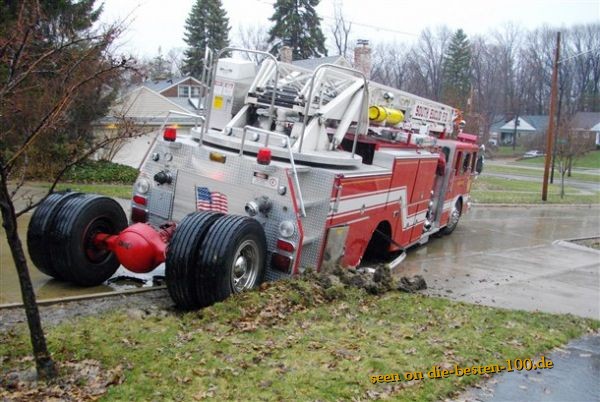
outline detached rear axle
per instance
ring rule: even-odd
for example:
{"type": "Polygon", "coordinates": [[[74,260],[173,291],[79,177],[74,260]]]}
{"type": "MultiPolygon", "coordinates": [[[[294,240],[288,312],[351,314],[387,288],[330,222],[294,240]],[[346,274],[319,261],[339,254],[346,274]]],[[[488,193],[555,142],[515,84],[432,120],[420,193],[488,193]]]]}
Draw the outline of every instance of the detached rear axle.
{"type": "Polygon", "coordinates": [[[116,235],[101,233],[95,234],[93,242],[94,246],[100,249],[106,249],[111,251],[116,254],[118,260],[124,267],[133,272],[138,273],[146,273],[151,271],[165,261],[166,252],[166,248],[175,230],[176,223],[168,223],[157,229],[146,223],[137,223],[128,227],[116,235]]]}

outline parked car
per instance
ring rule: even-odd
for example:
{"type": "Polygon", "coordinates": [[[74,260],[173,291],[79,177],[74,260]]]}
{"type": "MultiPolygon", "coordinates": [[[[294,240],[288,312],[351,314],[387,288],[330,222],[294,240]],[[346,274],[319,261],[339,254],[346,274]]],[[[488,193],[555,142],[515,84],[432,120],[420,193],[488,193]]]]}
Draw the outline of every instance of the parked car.
{"type": "Polygon", "coordinates": [[[531,158],[543,156],[545,155],[542,151],[536,150],[529,150],[531,151],[527,151],[523,156],[523,158],[531,158]]]}

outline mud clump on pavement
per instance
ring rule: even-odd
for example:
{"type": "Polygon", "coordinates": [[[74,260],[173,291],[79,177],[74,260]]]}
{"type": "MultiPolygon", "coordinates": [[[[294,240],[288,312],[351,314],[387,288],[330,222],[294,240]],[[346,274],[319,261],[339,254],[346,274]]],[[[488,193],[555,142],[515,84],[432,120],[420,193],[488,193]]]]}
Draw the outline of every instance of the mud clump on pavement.
{"type": "Polygon", "coordinates": [[[395,290],[412,293],[427,288],[426,282],[421,276],[417,275],[411,278],[405,277],[401,277],[398,281],[394,280],[388,267],[382,266],[375,268],[344,269],[338,266],[329,272],[322,272],[318,274],[310,273],[307,275],[314,276],[318,283],[331,293],[331,289],[336,290],[342,290],[347,286],[363,289],[370,294],[379,295],[395,290]]]}

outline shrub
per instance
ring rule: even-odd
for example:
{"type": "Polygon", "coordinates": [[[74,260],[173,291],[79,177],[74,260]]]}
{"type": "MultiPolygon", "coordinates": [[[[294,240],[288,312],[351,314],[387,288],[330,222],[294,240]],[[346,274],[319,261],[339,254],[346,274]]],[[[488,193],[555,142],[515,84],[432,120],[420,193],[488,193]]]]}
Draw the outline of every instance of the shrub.
{"type": "Polygon", "coordinates": [[[139,174],[138,170],[129,166],[119,164],[103,160],[98,161],[87,161],[70,169],[64,176],[64,181],[84,183],[110,183],[133,184],[139,174]]]}

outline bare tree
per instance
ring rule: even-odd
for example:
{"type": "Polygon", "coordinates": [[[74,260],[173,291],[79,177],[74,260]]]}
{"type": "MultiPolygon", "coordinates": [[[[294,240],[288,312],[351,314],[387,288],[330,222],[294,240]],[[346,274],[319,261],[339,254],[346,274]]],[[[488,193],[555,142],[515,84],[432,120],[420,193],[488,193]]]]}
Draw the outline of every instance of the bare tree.
{"type": "Polygon", "coordinates": [[[182,70],[184,62],[184,52],[182,48],[173,48],[168,51],[166,58],[170,64],[171,72],[174,77],[179,77],[183,76],[182,70]]]}
{"type": "Polygon", "coordinates": [[[406,82],[406,77],[408,73],[408,64],[407,57],[408,49],[402,45],[394,43],[380,43],[373,46],[372,59],[371,80],[400,89],[404,89],[406,82]]]}
{"type": "Polygon", "coordinates": [[[476,37],[473,41],[472,74],[473,74],[471,104],[471,116],[467,116],[467,131],[481,133],[483,143],[488,143],[490,127],[494,124],[499,122],[499,116],[503,111],[501,99],[501,84],[497,78],[500,73],[500,67],[497,62],[499,49],[497,46],[487,43],[484,37],[476,37]]]}
{"type": "MultiPolygon", "coordinates": [[[[240,25],[238,28],[237,39],[243,48],[263,51],[268,52],[270,48],[268,41],[269,37],[268,30],[268,26],[257,24],[255,25],[240,25]]],[[[257,63],[261,61],[264,57],[257,54],[247,54],[245,52],[243,56],[257,63]]]]}
{"type": "Polygon", "coordinates": [[[576,123],[573,118],[565,118],[558,127],[559,133],[556,149],[556,161],[561,179],[561,190],[560,195],[562,199],[565,195],[564,188],[565,175],[570,176],[573,162],[573,160],[582,155],[588,150],[588,143],[580,138],[582,134],[577,131],[576,123]]]}
{"type": "MultiPolygon", "coordinates": [[[[39,144],[68,127],[68,121],[80,93],[95,88],[100,89],[123,70],[129,68],[130,60],[111,57],[108,49],[121,30],[120,26],[111,26],[100,32],[89,31],[82,35],[65,34],[55,42],[43,41],[46,36],[44,26],[51,25],[42,11],[38,0],[24,0],[19,6],[15,21],[5,22],[0,37],[0,65],[4,66],[1,72],[0,93],[0,141],[3,145],[0,154],[0,207],[2,222],[18,275],[38,376],[44,380],[57,375],[56,367],[47,348],[23,247],[17,231],[17,217],[37,206],[41,200],[32,200],[20,210],[16,210],[14,200],[26,179],[27,165],[27,156],[39,144]]],[[[57,173],[46,197],[52,192],[63,174],[71,167],[94,153],[96,149],[110,142],[109,138],[92,139],[80,137],[81,133],[74,133],[72,140],[77,145],[68,150],[68,157],[57,173]]]]}
{"type": "Polygon", "coordinates": [[[422,31],[417,42],[408,55],[408,68],[409,74],[407,82],[407,91],[435,100],[440,100],[442,93],[443,71],[443,62],[451,36],[451,31],[445,26],[441,26],[434,32],[428,28],[422,31]]]}
{"type": "Polygon", "coordinates": [[[331,27],[331,31],[335,42],[337,53],[347,59],[347,54],[349,46],[349,37],[352,27],[352,23],[347,21],[346,20],[343,14],[342,9],[343,6],[341,2],[336,1],[334,5],[334,23],[331,27]]]}

